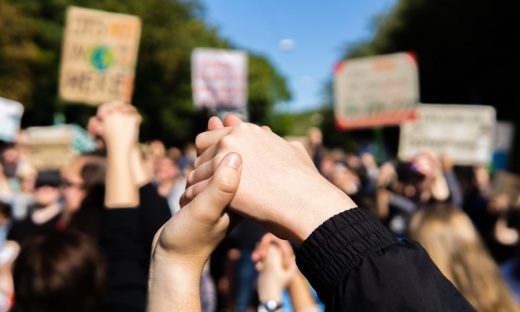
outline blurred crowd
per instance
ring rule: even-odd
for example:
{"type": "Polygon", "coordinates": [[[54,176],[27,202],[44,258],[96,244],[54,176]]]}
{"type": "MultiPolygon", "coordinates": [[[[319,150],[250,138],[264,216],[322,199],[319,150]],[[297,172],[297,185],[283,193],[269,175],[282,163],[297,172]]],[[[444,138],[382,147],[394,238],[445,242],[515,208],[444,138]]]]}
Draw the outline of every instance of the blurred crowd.
{"type": "MultiPolygon", "coordinates": [[[[89,122],[88,131],[96,143],[96,151],[79,156],[61,169],[36,169],[29,161],[24,143],[4,144],[1,149],[0,176],[0,311],[144,311],[145,306],[150,250],[155,232],[180,209],[187,178],[194,166],[197,153],[194,143],[183,147],[167,147],[159,141],[138,143],[140,117],[133,107],[117,103],[101,105],[89,122]]],[[[354,153],[323,147],[321,130],[312,127],[303,141],[316,167],[323,176],[384,223],[399,238],[419,241],[443,273],[478,311],[519,311],[520,289],[520,199],[492,191],[493,176],[485,166],[455,166],[448,155],[438,155],[424,150],[408,162],[388,160],[379,163],[371,153],[354,153]]],[[[203,311],[254,311],[263,297],[281,297],[286,311],[322,311],[321,303],[295,265],[291,244],[274,237],[258,224],[244,219],[228,236],[215,252],[201,275],[201,298],[203,311]]]]}

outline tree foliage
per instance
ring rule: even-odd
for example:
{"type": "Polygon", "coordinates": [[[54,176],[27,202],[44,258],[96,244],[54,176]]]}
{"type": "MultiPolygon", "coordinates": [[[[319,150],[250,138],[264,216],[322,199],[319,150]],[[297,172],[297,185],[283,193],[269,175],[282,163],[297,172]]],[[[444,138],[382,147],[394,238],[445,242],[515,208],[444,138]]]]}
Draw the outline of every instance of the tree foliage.
{"type": "MultiPolygon", "coordinates": [[[[190,63],[192,50],[197,47],[234,48],[231,43],[219,35],[217,28],[204,22],[204,8],[197,0],[76,0],[48,0],[44,1],[24,0],[0,0],[0,95],[20,101],[27,107],[23,122],[24,126],[51,124],[56,111],[63,113],[69,122],[75,122],[84,125],[95,109],[82,105],[66,105],[57,96],[58,77],[65,11],[71,5],[131,14],[139,16],[143,24],[136,75],[133,102],[143,115],[142,139],[158,138],[170,144],[182,144],[193,139],[196,133],[204,129],[206,116],[194,110],[192,100],[190,63]]],[[[252,122],[268,122],[275,102],[288,100],[290,96],[285,80],[265,57],[249,53],[249,109],[252,122]]]]}
{"type": "MultiPolygon", "coordinates": [[[[517,123],[520,118],[520,94],[517,87],[520,70],[519,54],[520,50],[515,42],[518,37],[516,21],[518,10],[514,1],[460,0],[398,0],[395,6],[388,12],[376,17],[373,37],[369,40],[348,47],[343,54],[345,58],[409,51],[416,52],[419,70],[421,102],[426,103],[471,104],[483,104],[495,106],[499,120],[508,120],[517,123]]],[[[516,137],[516,155],[520,155],[520,136],[516,137]]],[[[516,156],[514,166],[520,170],[520,157],[516,156]]],[[[385,129],[386,132],[398,133],[392,129],[385,129]]]]}

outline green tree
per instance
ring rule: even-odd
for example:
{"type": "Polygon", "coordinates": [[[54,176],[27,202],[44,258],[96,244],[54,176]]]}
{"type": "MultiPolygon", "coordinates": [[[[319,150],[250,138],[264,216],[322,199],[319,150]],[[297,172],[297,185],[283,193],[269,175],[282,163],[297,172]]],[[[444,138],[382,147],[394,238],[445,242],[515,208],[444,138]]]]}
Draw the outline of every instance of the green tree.
{"type": "Polygon", "coordinates": [[[41,51],[34,41],[36,31],[34,21],[18,8],[2,0],[0,4],[0,95],[7,98],[22,102],[28,102],[30,98],[33,89],[31,68],[37,64],[38,60],[41,56],[41,51]]]}
{"type": "MultiPolygon", "coordinates": [[[[516,23],[518,12],[515,1],[459,0],[398,0],[396,4],[390,11],[376,17],[374,21],[374,36],[365,42],[360,42],[345,49],[344,58],[408,51],[416,52],[419,71],[421,102],[428,103],[485,104],[495,106],[499,120],[508,120],[514,122],[520,121],[520,101],[517,84],[520,65],[518,56],[520,51],[515,41],[518,36],[516,23]]],[[[520,136],[516,135],[515,154],[512,158],[514,167],[520,171],[520,136]]],[[[393,128],[385,128],[385,134],[395,133],[389,136],[392,147],[397,145],[397,131],[393,128]]]]}
{"type": "MultiPolygon", "coordinates": [[[[64,16],[67,6],[73,5],[136,15],[142,19],[143,26],[139,51],[133,102],[143,115],[142,139],[160,139],[169,144],[182,144],[192,140],[196,134],[205,128],[206,115],[195,110],[192,105],[191,76],[190,68],[192,50],[197,47],[234,48],[230,42],[220,36],[216,28],[208,25],[204,21],[204,9],[198,1],[164,0],[129,0],[125,1],[113,0],[49,0],[45,1],[23,0],[0,0],[2,4],[26,19],[27,26],[20,24],[14,16],[11,21],[18,29],[8,32],[3,26],[0,40],[16,42],[20,40],[35,48],[30,58],[20,59],[18,67],[1,73],[6,73],[0,84],[0,95],[21,100],[27,108],[23,122],[24,126],[52,123],[54,112],[63,112],[69,122],[76,122],[85,125],[88,118],[94,111],[93,107],[82,105],[67,105],[57,98],[58,76],[63,30],[64,16]],[[12,88],[21,95],[11,96],[6,86],[13,85],[14,77],[19,76],[23,77],[24,87],[12,88]]],[[[252,122],[267,122],[275,102],[287,100],[290,96],[285,80],[268,60],[252,53],[249,57],[249,106],[252,122]]],[[[0,66],[9,65],[13,57],[12,53],[8,55],[1,50],[0,59],[0,66]]]]}

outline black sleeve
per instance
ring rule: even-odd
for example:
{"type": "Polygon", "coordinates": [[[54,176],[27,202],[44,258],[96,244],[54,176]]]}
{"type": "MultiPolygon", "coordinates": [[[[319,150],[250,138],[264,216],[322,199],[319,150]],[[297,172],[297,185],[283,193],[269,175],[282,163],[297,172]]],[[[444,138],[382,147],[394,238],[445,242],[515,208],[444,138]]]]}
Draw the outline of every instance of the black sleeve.
{"type": "Polygon", "coordinates": [[[328,311],[474,311],[472,307],[451,283],[444,277],[421,246],[415,242],[397,240],[385,227],[365,210],[360,208],[355,208],[339,214],[329,219],[319,227],[306,239],[297,252],[296,258],[299,269],[307,278],[325,304],[328,311]]]}
{"type": "Polygon", "coordinates": [[[168,221],[171,216],[171,212],[166,198],[160,196],[156,188],[153,184],[149,183],[142,186],[139,190],[140,202],[139,211],[143,233],[144,243],[148,251],[150,251],[153,238],[158,229],[166,222],[168,221]]]}
{"type": "Polygon", "coordinates": [[[105,304],[104,311],[144,311],[146,303],[146,297],[148,264],[147,260],[148,254],[144,251],[140,228],[140,216],[137,208],[118,208],[116,209],[107,209],[105,214],[102,239],[101,244],[107,263],[107,293],[105,304]]]}

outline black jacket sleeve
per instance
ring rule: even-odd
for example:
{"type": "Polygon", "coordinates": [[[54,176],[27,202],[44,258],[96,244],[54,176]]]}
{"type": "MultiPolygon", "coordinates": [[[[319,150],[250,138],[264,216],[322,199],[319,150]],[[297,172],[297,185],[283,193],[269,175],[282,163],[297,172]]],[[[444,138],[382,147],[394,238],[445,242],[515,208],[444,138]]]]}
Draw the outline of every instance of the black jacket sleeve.
{"type": "Polygon", "coordinates": [[[138,210],[140,215],[141,226],[143,233],[144,244],[148,253],[150,252],[153,239],[155,234],[163,224],[167,222],[171,216],[171,212],[166,199],[158,194],[156,187],[151,182],[143,186],[139,189],[140,203],[138,210]]]}
{"type": "Polygon", "coordinates": [[[328,311],[475,311],[458,291],[442,274],[429,257],[426,251],[416,242],[398,240],[378,221],[362,208],[355,208],[332,217],[315,230],[304,242],[297,251],[296,256],[298,267],[316,290],[320,298],[325,304],[328,311]]]}
{"type": "Polygon", "coordinates": [[[140,215],[138,209],[129,207],[127,208],[107,209],[105,215],[101,245],[107,262],[107,294],[105,300],[104,311],[116,312],[121,311],[136,312],[145,311],[148,267],[147,257],[149,256],[145,249],[142,242],[141,231],[139,230],[140,222],[140,215]]]}

